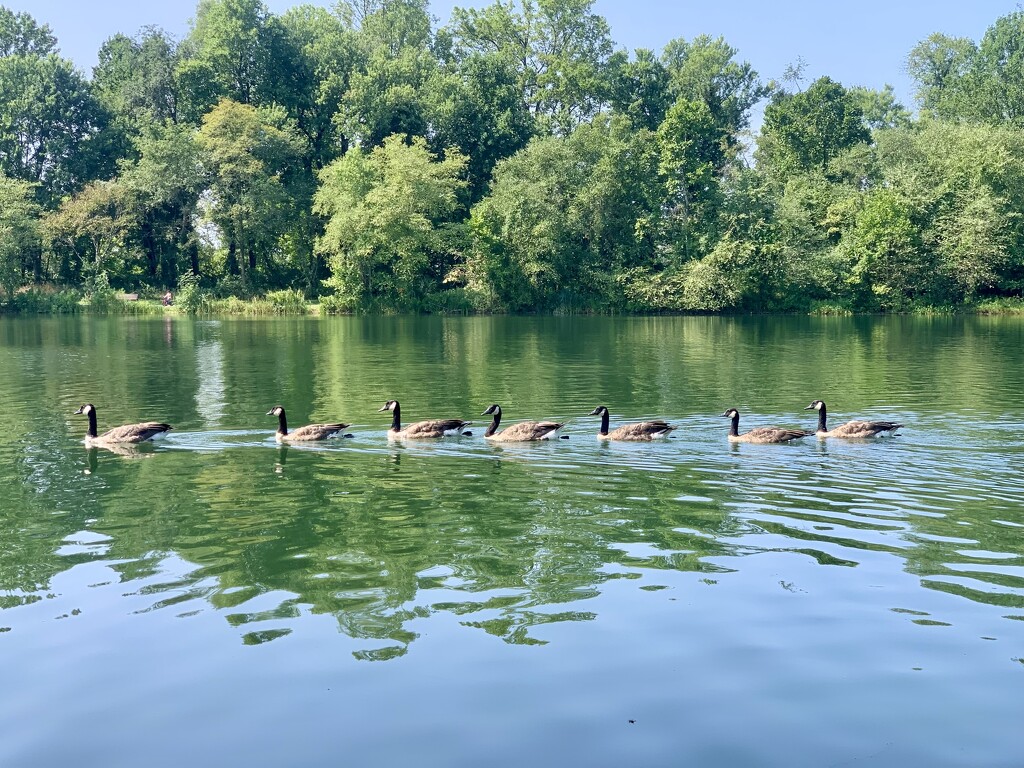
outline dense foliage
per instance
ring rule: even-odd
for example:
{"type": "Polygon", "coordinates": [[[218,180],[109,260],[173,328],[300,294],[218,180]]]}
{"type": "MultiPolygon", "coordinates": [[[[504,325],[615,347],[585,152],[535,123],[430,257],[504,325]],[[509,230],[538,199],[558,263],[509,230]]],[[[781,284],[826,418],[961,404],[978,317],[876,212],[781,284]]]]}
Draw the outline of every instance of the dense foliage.
{"type": "Polygon", "coordinates": [[[154,27],[104,42],[90,80],[57,54],[57,42],[48,27],[0,6],[0,297],[8,308],[31,308],[45,291],[81,292],[99,298],[120,291],[156,294],[172,287],[192,310],[227,298],[265,296],[276,306],[318,300],[327,311],[905,311],[1021,296],[1024,282],[1024,11],[998,18],[980,42],[934,35],[911,50],[906,65],[918,83],[919,114],[913,115],[886,90],[847,87],[825,76],[803,87],[800,64],[787,71],[784,85],[765,81],[722,38],[673,39],[661,52],[616,50],[607,22],[593,11],[593,0],[498,0],[484,8],[455,10],[447,26],[436,27],[426,0],[352,0],[328,9],[302,5],[276,16],[259,0],[199,0],[190,33],[178,42],[154,27]],[[765,103],[759,135],[750,136],[751,110],[765,103]]]}

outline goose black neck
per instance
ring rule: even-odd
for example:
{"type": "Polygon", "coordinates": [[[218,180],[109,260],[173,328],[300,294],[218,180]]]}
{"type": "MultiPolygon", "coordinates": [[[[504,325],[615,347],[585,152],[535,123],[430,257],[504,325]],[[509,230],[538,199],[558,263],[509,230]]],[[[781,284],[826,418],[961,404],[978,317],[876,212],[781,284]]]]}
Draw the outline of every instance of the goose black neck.
{"type": "Polygon", "coordinates": [[[734,437],[739,435],[738,425],[739,423],[739,414],[735,412],[731,419],[730,430],[729,434],[734,437]]]}
{"type": "Polygon", "coordinates": [[[823,432],[827,431],[826,425],[826,421],[827,417],[826,407],[823,402],[818,412],[818,425],[817,430],[823,432]]]}
{"type": "Polygon", "coordinates": [[[396,401],[393,411],[393,417],[391,429],[396,432],[401,432],[400,419],[400,406],[396,401]]]}
{"type": "Polygon", "coordinates": [[[95,438],[98,436],[97,427],[97,420],[95,410],[93,409],[88,412],[89,425],[87,435],[88,437],[95,438]]]}
{"type": "Polygon", "coordinates": [[[501,419],[501,414],[500,410],[494,412],[492,421],[490,425],[484,434],[485,437],[489,437],[493,435],[498,429],[499,424],[501,419]]]}
{"type": "Polygon", "coordinates": [[[278,433],[282,435],[288,435],[288,430],[285,411],[281,408],[278,414],[279,424],[278,433]]]}
{"type": "Polygon", "coordinates": [[[608,410],[604,409],[601,415],[601,426],[599,434],[602,435],[607,435],[609,431],[609,423],[610,415],[608,410]]]}

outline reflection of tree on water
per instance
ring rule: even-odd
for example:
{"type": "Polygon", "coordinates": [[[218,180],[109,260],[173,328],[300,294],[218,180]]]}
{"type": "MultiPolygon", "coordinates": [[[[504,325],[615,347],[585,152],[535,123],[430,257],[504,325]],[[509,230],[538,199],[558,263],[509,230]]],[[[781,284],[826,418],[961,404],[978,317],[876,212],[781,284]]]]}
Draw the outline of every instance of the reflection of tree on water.
{"type": "Polygon", "coordinates": [[[0,559],[0,588],[12,594],[3,609],[40,599],[53,576],[84,560],[104,560],[135,593],[152,600],[149,610],[171,610],[184,617],[211,605],[247,644],[263,643],[296,631],[307,613],[332,616],[342,634],[366,643],[356,657],[375,661],[405,654],[417,636],[415,624],[439,612],[458,616],[462,626],[517,644],[543,644],[545,624],[593,620],[605,582],[662,570],[712,574],[726,570],[722,558],[773,551],[806,554],[822,565],[857,566],[860,551],[884,552],[899,560],[927,586],[1014,610],[1024,607],[1014,575],[984,568],[998,552],[1022,551],[1020,530],[991,523],[992,511],[982,496],[919,515],[931,503],[921,489],[895,480],[866,490],[852,485],[869,462],[887,463],[884,447],[834,446],[827,451],[802,451],[800,461],[781,468],[778,450],[729,452],[723,444],[711,463],[678,457],[671,471],[654,471],[642,462],[649,447],[594,452],[601,461],[545,463],[559,452],[541,446],[513,452],[485,450],[472,459],[434,447],[339,452],[260,447],[203,454],[164,450],[147,462],[125,461],[106,452],[70,450],[40,442],[16,466],[19,490],[3,507],[5,557],[0,559]],[[69,534],[87,528],[112,537],[107,553],[82,553],[73,561],[55,554],[69,534]],[[285,473],[283,477],[268,471],[268,458],[285,473]]]}

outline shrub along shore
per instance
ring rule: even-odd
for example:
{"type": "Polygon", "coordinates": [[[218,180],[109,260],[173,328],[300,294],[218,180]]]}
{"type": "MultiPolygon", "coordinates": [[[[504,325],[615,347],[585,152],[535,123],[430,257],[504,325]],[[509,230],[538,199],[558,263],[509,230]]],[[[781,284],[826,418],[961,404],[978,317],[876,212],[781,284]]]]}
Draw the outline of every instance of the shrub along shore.
{"type": "MultiPolygon", "coordinates": [[[[160,294],[135,295],[130,298],[112,291],[105,295],[82,296],[79,292],[69,289],[47,292],[29,289],[18,293],[12,301],[0,305],[0,315],[57,315],[76,314],[140,316],[224,316],[247,317],[272,316],[320,316],[354,314],[328,302],[310,304],[298,290],[284,290],[271,292],[264,296],[245,299],[234,297],[218,298],[206,295],[181,303],[164,304],[160,294]]],[[[900,313],[923,316],[948,315],[1024,315],[1024,299],[1010,298],[983,299],[972,304],[938,307],[922,306],[900,313]]],[[[848,316],[877,313],[856,313],[845,307],[821,302],[805,313],[814,316],[848,316]]],[[[442,312],[434,314],[494,314],[478,312],[442,312]]],[[[584,312],[572,314],[622,314],[610,311],[602,313],[584,312]]],[[[656,314],[688,314],[677,312],[662,312],[656,314]]]]}

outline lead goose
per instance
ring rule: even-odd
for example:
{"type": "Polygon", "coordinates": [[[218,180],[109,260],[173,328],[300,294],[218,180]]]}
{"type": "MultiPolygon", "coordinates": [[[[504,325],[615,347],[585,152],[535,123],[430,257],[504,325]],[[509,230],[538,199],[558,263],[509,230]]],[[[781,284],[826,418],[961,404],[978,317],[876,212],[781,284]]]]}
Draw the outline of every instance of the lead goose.
{"type": "Polygon", "coordinates": [[[810,436],[815,433],[805,430],[774,427],[759,427],[742,434],[739,433],[738,426],[740,413],[733,407],[721,415],[731,419],[731,423],[728,438],[730,442],[745,442],[763,444],[774,444],[788,442],[792,440],[810,436]]]}
{"type": "Polygon", "coordinates": [[[515,442],[536,441],[555,437],[564,424],[547,421],[525,421],[514,424],[499,432],[497,431],[502,415],[501,405],[493,404],[482,415],[493,415],[493,420],[483,436],[491,441],[502,442],[515,442]]]}
{"type": "Polygon", "coordinates": [[[144,422],[119,426],[111,429],[101,435],[97,435],[97,424],[96,409],[94,405],[90,403],[81,406],[74,414],[79,415],[88,415],[89,425],[85,440],[87,444],[99,445],[110,444],[136,444],[150,439],[157,435],[172,429],[171,425],[159,422],[144,422]]]}
{"type": "Polygon", "coordinates": [[[397,400],[389,400],[378,412],[390,411],[394,414],[391,427],[388,431],[389,438],[401,438],[418,439],[437,438],[462,435],[471,437],[472,433],[463,430],[472,422],[456,419],[444,419],[419,421],[408,425],[404,430],[401,426],[400,405],[397,400]]]}
{"type": "Polygon", "coordinates": [[[649,441],[665,437],[676,428],[661,420],[656,420],[632,423],[621,426],[609,432],[609,410],[604,406],[598,406],[588,415],[600,415],[602,419],[598,439],[621,441],[649,441]]]}
{"type": "Polygon", "coordinates": [[[853,420],[837,426],[830,430],[826,427],[827,413],[826,404],[821,400],[815,400],[803,410],[818,410],[817,436],[823,438],[831,437],[852,439],[863,438],[873,438],[886,433],[892,433],[904,425],[891,421],[863,421],[853,420]]]}
{"type": "Polygon", "coordinates": [[[327,439],[347,428],[350,424],[336,423],[312,424],[300,427],[289,432],[287,425],[285,409],[278,404],[265,414],[278,416],[279,424],[275,437],[278,442],[299,442],[318,441],[327,439]]]}

